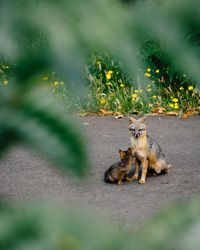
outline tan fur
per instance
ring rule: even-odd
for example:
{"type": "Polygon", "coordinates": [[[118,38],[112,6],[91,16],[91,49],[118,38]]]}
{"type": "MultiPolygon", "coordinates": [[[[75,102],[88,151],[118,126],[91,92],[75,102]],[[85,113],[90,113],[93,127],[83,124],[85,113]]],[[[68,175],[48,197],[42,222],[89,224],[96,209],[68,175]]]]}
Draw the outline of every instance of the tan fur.
{"type": "Polygon", "coordinates": [[[147,172],[149,168],[154,169],[157,174],[161,173],[161,171],[163,171],[167,173],[170,167],[171,166],[166,163],[164,156],[160,147],[153,139],[151,139],[151,143],[149,143],[150,139],[147,138],[146,130],[146,126],[144,125],[145,119],[146,118],[143,118],[139,120],[133,119],[135,118],[129,119],[130,121],[129,130],[134,132],[131,132],[130,141],[131,148],[133,157],[135,157],[136,163],[135,173],[134,173],[133,177],[128,180],[132,181],[139,178],[139,172],[140,162],[142,166],[142,172],[141,177],[139,181],[140,184],[144,184],[146,180],[146,178],[147,172]],[[136,132],[135,133],[135,129],[139,131],[140,126],[142,126],[142,133],[138,136],[136,132]],[[138,137],[136,138],[137,135],[138,137]]]}

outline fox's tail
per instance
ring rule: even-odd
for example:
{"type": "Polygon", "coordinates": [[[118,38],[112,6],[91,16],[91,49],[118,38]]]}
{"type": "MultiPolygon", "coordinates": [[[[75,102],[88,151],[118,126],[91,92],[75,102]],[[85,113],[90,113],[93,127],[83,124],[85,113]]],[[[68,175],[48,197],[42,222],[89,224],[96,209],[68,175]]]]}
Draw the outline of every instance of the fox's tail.
{"type": "Polygon", "coordinates": [[[168,173],[169,169],[173,167],[171,166],[173,165],[166,163],[166,170],[165,168],[164,173],[168,173]]]}
{"type": "Polygon", "coordinates": [[[172,166],[171,164],[167,164],[167,168],[169,169],[173,167],[172,166]]]}
{"type": "Polygon", "coordinates": [[[104,175],[104,181],[108,183],[114,183],[115,181],[115,179],[111,176],[109,172],[106,171],[104,175]]]}

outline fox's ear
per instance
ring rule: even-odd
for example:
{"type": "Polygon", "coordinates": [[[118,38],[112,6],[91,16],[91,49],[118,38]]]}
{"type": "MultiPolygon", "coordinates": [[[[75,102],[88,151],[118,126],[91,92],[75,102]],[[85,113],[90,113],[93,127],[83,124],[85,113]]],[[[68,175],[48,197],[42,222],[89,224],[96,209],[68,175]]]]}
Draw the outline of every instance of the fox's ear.
{"type": "Polygon", "coordinates": [[[143,117],[138,120],[142,123],[145,123],[146,119],[146,116],[143,117]]]}
{"type": "Polygon", "coordinates": [[[129,116],[129,122],[131,123],[135,123],[136,121],[136,119],[132,117],[129,116]]]}
{"type": "Polygon", "coordinates": [[[125,152],[121,150],[119,150],[120,159],[124,159],[125,157],[125,152]]]}
{"type": "Polygon", "coordinates": [[[132,151],[130,146],[127,151],[129,155],[132,154],[132,151]]]}

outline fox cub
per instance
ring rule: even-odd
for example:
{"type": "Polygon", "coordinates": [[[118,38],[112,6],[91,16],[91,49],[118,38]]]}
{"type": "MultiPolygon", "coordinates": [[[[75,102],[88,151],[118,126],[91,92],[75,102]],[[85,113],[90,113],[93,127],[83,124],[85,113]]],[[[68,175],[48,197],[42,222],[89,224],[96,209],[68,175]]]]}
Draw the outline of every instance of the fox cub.
{"type": "Polygon", "coordinates": [[[127,148],[129,149],[126,151],[119,150],[120,159],[121,159],[120,161],[110,166],[104,175],[104,181],[110,183],[117,183],[118,185],[122,184],[122,182],[131,169],[133,160],[132,152],[131,148],[127,148]]]}
{"type": "Polygon", "coordinates": [[[171,165],[167,164],[166,162],[164,153],[163,153],[161,148],[157,142],[147,135],[146,131],[145,118],[145,117],[137,120],[131,117],[130,118],[130,123],[129,127],[130,135],[130,143],[133,157],[135,157],[135,171],[134,175],[130,178],[129,177],[129,181],[133,181],[135,178],[135,180],[139,178],[139,173],[140,163],[142,167],[141,176],[141,177],[139,181],[140,184],[144,184],[146,179],[147,171],[149,171],[149,173],[152,169],[157,174],[163,173],[167,173],[171,165]]]}

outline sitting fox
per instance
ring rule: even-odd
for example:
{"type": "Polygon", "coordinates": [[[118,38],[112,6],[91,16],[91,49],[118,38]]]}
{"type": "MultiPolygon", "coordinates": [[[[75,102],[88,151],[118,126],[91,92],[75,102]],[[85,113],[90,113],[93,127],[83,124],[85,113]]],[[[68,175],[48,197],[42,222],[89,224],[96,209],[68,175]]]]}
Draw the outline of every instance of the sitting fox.
{"type": "Polygon", "coordinates": [[[131,117],[130,118],[130,123],[129,127],[130,135],[130,143],[133,157],[135,157],[135,171],[134,175],[130,178],[129,177],[129,181],[132,181],[139,178],[140,165],[141,163],[142,169],[141,177],[139,181],[140,184],[144,184],[146,179],[147,171],[152,169],[156,173],[158,174],[163,173],[167,173],[171,165],[167,164],[166,162],[164,153],[163,153],[161,148],[157,142],[147,135],[146,130],[145,122],[145,118],[142,118],[137,120],[131,117]]]}
{"type": "Polygon", "coordinates": [[[120,161],[110,166],[104,175],[104,181],[110,183],[116,183],[119,185],[123,183],[121,182],[125,179],[127,174],[128,174],[132,167],[133,159],[132,152],[131,148],[127,148],[129,149],[126,151],[119,150],[120,159],[121,159],[120,161]]]}

